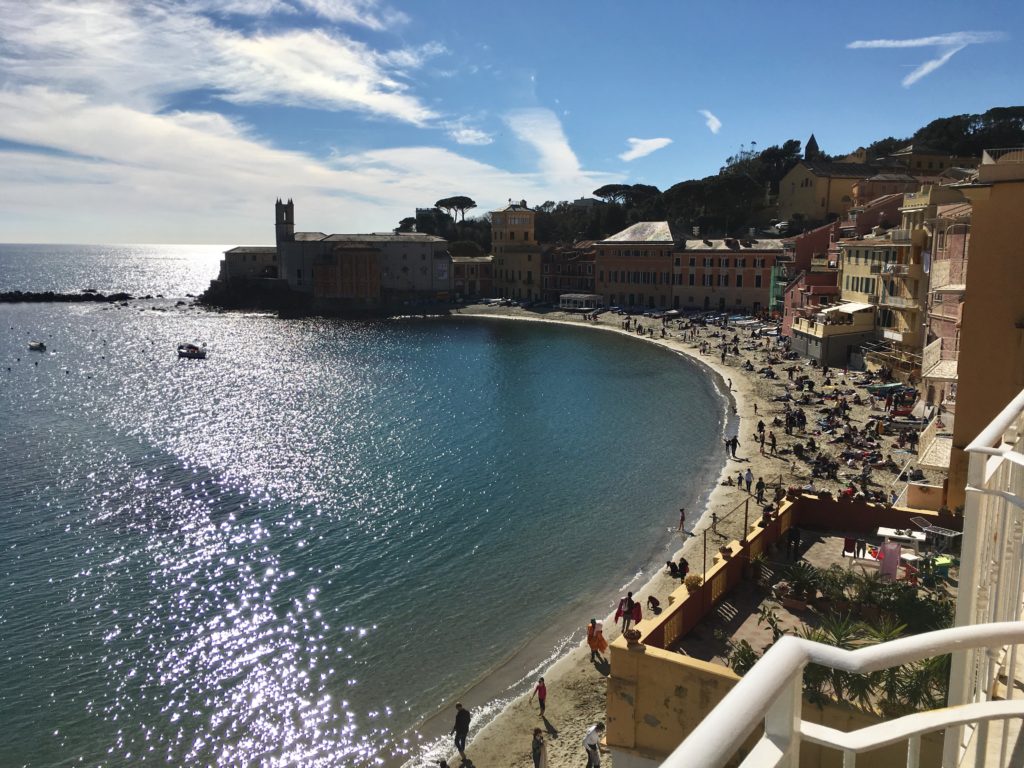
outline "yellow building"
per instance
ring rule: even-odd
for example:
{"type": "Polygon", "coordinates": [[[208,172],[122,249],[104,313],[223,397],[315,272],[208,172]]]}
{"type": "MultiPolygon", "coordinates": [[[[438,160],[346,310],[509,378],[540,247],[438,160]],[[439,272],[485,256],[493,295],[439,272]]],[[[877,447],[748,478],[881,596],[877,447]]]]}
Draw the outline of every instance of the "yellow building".
{"type": "Polygon", "coordinates": [[[801,220],[811,222],[825,221],[830,218],[842,218],[854,203],[854,186],[857,182],[875,176],[881,169],[868,164],[836,162],[816,160],[803,160],[791,169],[780,182],[777,202],[779,218],[785,220],[801,220]]]}
{"type": "Polygon", "coordinates": [[[510,202],[506,206],[491,212],[491,226],[495,293],[499,296],[528,301],[540,300],[541,294],[541,249],[536,239],[535,222],[536,212],[527,206],[526,200],[516,203],[510,202]]]}
{"type": "Polygon", "coordinates": [[[1024,251],[1020,235],[1021,215],[1024,210],[1024,148],[986,150],[979,168],[976,182],[959,187],[972,204],[970,259],[960,331],[960,346],[957,370],[957,401],[946,504],[952,508],[964,503],[967,474],[966,446],[1015,394],[1024,388],[1024,251]]]}
{"type": "Polygon", "coordinates": [[[920,144],[910,144],[888,155],[889,159],[897,161],[915,175],[935,176],[950,168],[959,167],[975,167],[979,163],[977,158],[950,155],[920,144]]]}

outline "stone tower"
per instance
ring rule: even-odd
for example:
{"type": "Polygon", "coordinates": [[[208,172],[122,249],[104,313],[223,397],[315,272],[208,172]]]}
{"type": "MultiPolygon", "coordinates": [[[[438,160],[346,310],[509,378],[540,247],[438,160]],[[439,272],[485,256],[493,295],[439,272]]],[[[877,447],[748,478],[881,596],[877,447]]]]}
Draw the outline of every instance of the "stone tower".
{"type": "Polygon", "coordinates": [[[294,204],[292,199],[288,199],[287,203],[283,203],[280,198],[276,200],[275,211],[276,242],[278,246],[285,242],[294,242],[294,204]]]}
{"type": "Polygon", "coordinates": [[[815,137],[812,133],[805,146],[804,151],[804,160],[814,160],[819,158],[820,154],[820,150],[815,137]]]}

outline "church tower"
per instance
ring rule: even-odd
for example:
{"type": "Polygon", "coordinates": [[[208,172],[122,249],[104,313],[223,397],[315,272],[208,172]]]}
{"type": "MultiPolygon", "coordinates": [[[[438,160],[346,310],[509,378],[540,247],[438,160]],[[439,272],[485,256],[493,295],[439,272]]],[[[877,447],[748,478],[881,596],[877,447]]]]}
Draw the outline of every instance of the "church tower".
{"type": "Polygon", "coordinates": [[[814,160],[819,158],[821,153],[820,152],[818,144],[815,137],[812,133],[805,146],[804,151],[804,160],[814,160]]]}
{"type": "Polygon", "coordinates": [[[294,204],[291,198],[285,204],[278,198],[275,206],[276,222],[275,220],[276,232],[276,242],[278,246],[285,242],[294,242],[294,204]]]}

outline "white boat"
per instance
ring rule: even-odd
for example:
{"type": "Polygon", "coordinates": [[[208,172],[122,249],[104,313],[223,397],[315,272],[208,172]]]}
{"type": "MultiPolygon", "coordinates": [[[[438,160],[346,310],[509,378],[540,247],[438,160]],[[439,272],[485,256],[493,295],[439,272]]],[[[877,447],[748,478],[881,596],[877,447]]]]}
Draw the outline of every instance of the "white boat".
{"type": "Polygon", "coordinates": [[[44,342],[40,341],[31,341],[28,346],[29,350],[33,351],[46,352],[46,346],[44,342]]]}
{"type": "Polygon", "coordinates": [[[207,355],[205,344],[201,347],[191,343],[180,343],[177,348],[177,353],[180,358],[195,359],[205,359],[207,355]]]}

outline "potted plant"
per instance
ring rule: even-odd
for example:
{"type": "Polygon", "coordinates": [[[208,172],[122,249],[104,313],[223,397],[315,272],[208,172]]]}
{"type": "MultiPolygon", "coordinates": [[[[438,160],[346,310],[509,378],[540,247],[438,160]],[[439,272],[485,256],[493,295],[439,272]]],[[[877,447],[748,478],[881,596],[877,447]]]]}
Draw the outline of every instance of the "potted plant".
{"type": "Polygon", "coordinates": [[[703,577],[697,574],[689,574],[683,581],[683,583],[689,593],[694,593],[700,588],[703,582],[703,577]]]}
{"type": "Polygon", "coordinates": [[[733,554],[730,545],[723,545],[719,548],[719,552],[723,560],[729,560],[733,554]]]}

